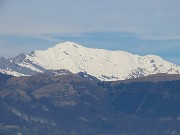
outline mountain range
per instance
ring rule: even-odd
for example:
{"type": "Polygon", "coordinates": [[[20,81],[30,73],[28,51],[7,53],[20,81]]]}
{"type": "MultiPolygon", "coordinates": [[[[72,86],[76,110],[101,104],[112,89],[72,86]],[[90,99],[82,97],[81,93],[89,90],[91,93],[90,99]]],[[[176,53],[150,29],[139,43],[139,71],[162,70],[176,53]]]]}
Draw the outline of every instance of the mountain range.
{"type": "Polygon", "coordinates": [[[59,73],[65,73],[58,76],[54,76],[54,72],[48,71],[48,72],[36,75],[17,77],[1,74],[0,75],[0,135],[180,135],[180,75],[174,75],[160,74],[134,79],[112,82],[100,81],[97,79],[83,73],[75,74],[65,71],[55,71],[59,73]]]}
{"type": "Polygon", "coordinates": [[[87,48],[72,42],[65,42],[48,49],[40,51],[34,51],[29,54],[21,54],[13,58],[0,57],[0,135],[180,135],[180,67],[164,60],[158,56],[152,55],[141,56],[122,51],[111,51],[100,49],[87,48]]]}
{"type": "Polygon", "coordinates": [[[92,76],[102,81],[113,81],[130,79],[140,77],[156,74],[162,73],[169,74],[180,74],[180,67],[176,65],[164,60],[160,57],[155,55],[151,55],[141,56],[136,54],[132,54],[124,51],[111,51],[102,49],[88,48],[72,42],[61,43],[57,44],[53,47],[49,48],[46,50],[42,50],[34,51],[29,54],[21,54],[13,58],[0,57],[0,72],[6,74],[14,76],[29,76],[37,74],[44,73],[48,71],[68,70],[74,74],[80,73],[81,72],[92,76]]]}

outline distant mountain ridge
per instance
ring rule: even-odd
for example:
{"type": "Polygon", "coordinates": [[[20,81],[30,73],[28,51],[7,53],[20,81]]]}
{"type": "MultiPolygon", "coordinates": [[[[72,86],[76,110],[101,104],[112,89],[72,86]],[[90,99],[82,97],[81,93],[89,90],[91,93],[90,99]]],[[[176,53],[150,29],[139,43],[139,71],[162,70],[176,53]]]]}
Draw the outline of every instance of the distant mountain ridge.
{"type": "Polygon", "coordinates": [[[29,54],[21,54],[13,58],[0,57],[0,72],[10,75],[17,76],[28,76],[46,72],[48,70],[54,71],[61,70],[68,70],[74,74],[81,72],[95,77],[103,81],[113,81],[122,80],[140,77],[161,73],[172,74],[180,74],[180,67],[164,60],[160,57],[155,55],[145,55],[147,56],[134,55],[130,53],[122,51],[112,51],[101,49],[87,48],[75,43],[71,42],[67,42],[61,43],[53,47],[46,50],[33,51],[29,54]]]}

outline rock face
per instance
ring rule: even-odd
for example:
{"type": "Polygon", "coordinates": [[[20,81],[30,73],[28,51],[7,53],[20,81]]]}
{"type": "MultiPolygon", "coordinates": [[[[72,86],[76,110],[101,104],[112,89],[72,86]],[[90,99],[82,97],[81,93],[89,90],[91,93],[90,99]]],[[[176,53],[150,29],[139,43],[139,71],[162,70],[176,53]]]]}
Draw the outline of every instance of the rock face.
{"type": "Polygon", "coordinates": [[[143,78],[143,83],[139,78],[138,80],[134,79],[130,81],[104,82],[87,77],[88,75],[80,73],[75,75],[66,71],[60,71],[56,73],[64,73],[63,75],[57,76],[53,76],[50,71],[47,73],[31,76],[19,77],[6,77],[6,75],[0,75],[4,83],[0,85],[0,134],[5,135],[13,135],[17,134],[30,135],[180,135],[180,76],[172,75],[169,77],[161,78],[165,75],[156,76],[152,76],[143,78]]]}
{"type": "Polygon", "coordinates": [[[0,59],[0,72],[11,75],[16,76],[27,76],[36,74],[46,72],[46,70],[60,70],[64,69],[76,74],[76,73],[83,72],[95,77],[99,79],[99,80],[108,81],[124,80],[127,79],[140,77],[159,73],[174,74],[180,74],[180,67],[174,64],[170,63],[155,55],[148,55],[144,56],[134,55],[130,53],[122,51],[111,51],[100,49],[87,48],[75,43],[71,42],[66,42],[64,43],[60,43],[53,47],[46,50],[36,51],[31,52],[33,53],[27,54],[21,54],[18,56],[10,59],[2,57],[0,59]]]}

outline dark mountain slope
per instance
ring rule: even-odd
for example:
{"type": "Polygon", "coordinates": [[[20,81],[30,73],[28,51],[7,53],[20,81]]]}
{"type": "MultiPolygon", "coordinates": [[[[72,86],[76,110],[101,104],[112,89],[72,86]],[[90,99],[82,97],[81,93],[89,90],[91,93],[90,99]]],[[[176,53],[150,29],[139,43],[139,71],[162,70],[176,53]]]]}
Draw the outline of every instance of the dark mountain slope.
{"type": "Polygon", "coordinates": [[[168,81],[179,80],[180,80],[180,75],[178,74],[153,74],[155,75],[144,76],[146,77],[141,77],[134,79],[130,79],[122,81],[119,82],[149,82],[147,81],[152,82],[168,81]]]}
{"type": "Polygon", "coordinates": [[[26,77],[12,77],[0,88],[0,134],[5,135],[23,133],[21,134],[56,135],[173,135],[180,135],[180,80],[173,79],[168,81],[158,81],[154,82],[149,80],[147,81],[119,82],[103,82],[95,80],[91,80],[81,75],[76,75],[70,74],[54,77],[48,74],[43,74],[39,75],[26,77]]]}
{"type": "Polygon", "coordinates": [[[12,77],[11,75],[7,75],[2,73],[0,73],[0,82],[5,82],[12,77]]]}

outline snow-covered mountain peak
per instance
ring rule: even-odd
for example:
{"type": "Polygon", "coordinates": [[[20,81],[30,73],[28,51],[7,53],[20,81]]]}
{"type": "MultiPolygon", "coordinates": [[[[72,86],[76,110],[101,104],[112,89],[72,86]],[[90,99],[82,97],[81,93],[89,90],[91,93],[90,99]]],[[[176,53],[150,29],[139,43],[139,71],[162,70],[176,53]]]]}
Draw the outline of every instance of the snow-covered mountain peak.
{"type": "Polygon", "coordinates": [[[67,41],[68,42],[60,43],[56,44],[55,46],[51,47],[46,50],[40,50],[34,51],[30,54],[36,56],[43,55],[47,55],[51,56],[53,55],[57,57],[63,53],[67,54],[68,56],[68,53],[66,52],[72,53],[76,53],[78,50],[78,53],[81,49],[82,50],[86,48],[78,44],[73,42],[67,41]]]}
{"type": "Polygon", "coordinates": [[[101,49],[90,48],[84,47],[80,45],[73,42],[68,42],[56,44],[54,47],[49,48],[45,50],[34,51],[29,54],[23,54],[18,56],[11,59],[0,59],[0,72],[18,76],[25,75],[31,75],[44,72],[48,70],[55,71],[63,69],[69,70],[71,72],[75,74],[82,72],[86,73],[95,77],[101,80],[109,81],[122,80],[126,79],[133,78],[155,74],[159,73],[176,74],[180,74],[180,67],[174,64],[168,62],[164,60],[160,57],[155,55],[150,55],[142,56],[135,54],[135,55],[128,52],[122,51],[112,51],[101,49]]]}
{"type": "Polygon", "coordinates": [[[73,42],[67,41],[68,42],[60,43],[56,44],[53,48],[57,48],[55,49],[60,48],[62,49],[63,48],[75,48],[77,49],[80,48],[84,47],[78,44],[73,42]]]}

